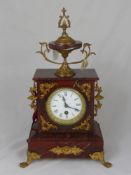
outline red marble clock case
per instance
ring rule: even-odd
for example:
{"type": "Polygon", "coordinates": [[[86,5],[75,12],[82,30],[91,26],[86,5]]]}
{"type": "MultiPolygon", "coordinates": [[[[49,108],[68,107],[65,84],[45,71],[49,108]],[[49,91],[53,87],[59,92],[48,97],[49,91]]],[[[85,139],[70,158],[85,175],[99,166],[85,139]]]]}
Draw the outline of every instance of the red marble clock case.
{"type": "MultiPolygon", "coordinates": [[[[37,70],[35,75],[33,79],[37,84],[37,116],[39,119],[39,116],[43,116],[46,121],[51,123],[57,126],[59,128],[50,130],[47,132],[77,132],[76,130],[72,130],[73,127],[78,126],[78,124],[82,122],[86,119],[88,119],[89,115],[91,116],[90,123],[91,128],[90,131],[91,131],[94,122],[94,85],[96,81],[98,78],[95,71],[91,69],[90,70],[90,71],[83,70],[81,71],[79,70],[75,70],[76,74],[76,76],[72,78],[59,78],[54,76],[53,71],[54,70],[50,70],[50,76],[48,73],[49,71],[46,72],[48,75],[48,79],[46,74],[45,76],[43,71],[43,76],[41,79],[40,76],[42,74],[42,70],[37,70]],[[84,97],[86,102],[87,109],[86,107],[86,112],[82,119],[76,123],[72,125],[66,125],[66,126],[55,123],[50,119],[46,111],[46,103],[47,99],[52,92],[57,89],[59,89],[60,88],[71,88],[75,89],[81,93],[84,97]],[[40,89],[40,85],[45,83],[56,83],[56,86],[52,88],[49,91],[45,96],[45,97],[41,99],[40,97],[41,95],[40,89]],[[86,96],[76,85],[76,83],[79,83],[79,85],[86,83],[88,83],[91,85],[90,92],[90,100],[88,100],[86,96]],[[90,75],[91,73],[90,77],[86,76],[86,72],[91,72],[90,75]],[[85,74],[85,77],[82,77],[82,75],[77,75],[81,73],[81,74],[85,74]],[[91,76],[92,74],[92,78],[91,76]]],[[[78,132],[88,132],[83,130],[82,130],[78,130],[78,132]]]]}
{"type": "MultiPolygon", "coordinates": [[[[58,123],[54,123],[49,117],[46,111],[46,103],[47,99],[52,92],[57,89],[62,88],[72,88],[77,90],[80,91],[77,87],[73,87],[76,81],[76,80],[69,80],[65,82],[66,81],[62,81],[58,80],[58,81],[49,80],[47,81],[43,81],[38,83],[38,90],[39,88],[39,84],[48,82],[49,83],[57,83],[59,84],[54,87],[54,89],[53,87],[50,91],[43,99],[39,99],[39,91],[38,94],[38,99],[37,103],[38,109],[38,117],[42,115],[45,119],[46,121],[51,123],[57,126],[58,127],[57,131],[56,129],[51,129],[50,132],[74,132],[74,130],[72,130],[72,127],[74,127],[78,125],[78,123],[80,123],[86,119],[87,119],[90,114],[92,117],[92,119],[90,121],[90,125],[92,125],[92,123],[94,112],[94,90],[93,92],[94,86],[94,82],[89,81],[90,84],[91,82],[91,99],[90,101],[86,100],[88,99],[86,98],[84,93],[81,93],[85,98],[87,109],[86,107],[86,112],[82,119],[76,123],[72,125],[65,125],[67,126],[56,124],[58,123]]],[[[79,84],[84,83],[88,83],[88,81],[77,80],[79,81],[78,82],[79,84]]]]}
{"type": "MultiPolygon", "coordinates": [[[[37,101],[37,108],[33,116],[33,121],[28,141],[28,151],[33,152],[35,152],[41,155],[41,158],[62,157],[89,157],[89,154],[96,152],[102,152],[103,150],[103,139],[100,128],[98,123],[94,121],[94,84],[98,79],[98,77],[94,69],[84,70],[75,70],[76,75],[72,78],[67,79],[59,78],[54,75],[55,70],[48,70],[38,69],[35,74],[33,80],[37,83],[38,97],[40,94],[39,89],[39,85],[44,82],[57,82],[58,84],[52,91],[57,88],[64,87],[73,87],[75,82],[78,81],[80,84],[84,82],[90,82],[91,84],[91,98],[90,102],[86,100],[87,106],[87,111],[83,119],[72,126],[74,126],[80,124],[89,114],[92,116],[91,123],[92,128],[89,133],[89,131],[79,131],[73,132],[71,128],[73,127],[71,126],[58,126],[57,130],[44,131],[46,132],[41,131],[41,127],[39,121],[38,123],[38,119],[41,114],[44,115],[45,119],[50,122],[54,124],[57,124],[55,123],[49,119],[46,113],[44,104],[47,99],[48,95],[43,99],[37,101]],[[76,146],[83,150],[85,150],[80,154],[76,155],[72,154],[55,154],[49,151],[51,149],[54,147],[58,147],[58,146],[62,147],[67,146],[72,147],[76,146]]],[[[84,93],[83,96],[85,96],[84,93]]]]}

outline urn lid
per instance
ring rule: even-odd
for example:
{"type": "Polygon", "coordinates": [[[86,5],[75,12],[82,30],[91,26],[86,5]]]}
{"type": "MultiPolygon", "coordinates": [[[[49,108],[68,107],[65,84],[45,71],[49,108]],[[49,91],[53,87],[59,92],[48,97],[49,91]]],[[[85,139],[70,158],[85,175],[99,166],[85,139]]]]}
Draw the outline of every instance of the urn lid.
{"type": "Polygon", "coordinates": [[[61,27],[63,31],[62,32],[61,36],[59,37],[54,41],[49,42],[49,48],[51,48],[51,49],[59,51],[64,50],[68,50],[69,52],[73,50],[81,48],[82,44],[82,42],[74,39],[68,35],[67,31],[66,33],[67,28],[70,28],[71,27],[71,23],[69,19],[69,17],[70,16],[66,15],[66,10],[64,7],[62,10],[62,16],[59,16],[60,18],[58,22],[58,26],[60,29],[61,27]]]}

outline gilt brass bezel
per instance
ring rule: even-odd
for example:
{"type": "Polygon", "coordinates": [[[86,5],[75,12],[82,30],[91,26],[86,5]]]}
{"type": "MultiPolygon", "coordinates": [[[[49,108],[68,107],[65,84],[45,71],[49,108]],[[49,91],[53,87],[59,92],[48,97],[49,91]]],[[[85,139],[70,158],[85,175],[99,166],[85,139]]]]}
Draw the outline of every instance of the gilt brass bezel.
{"type": "Polygon", "coordinates": [[[81,93],[76,90],[72,88],[59,88],[61,89],[57,89],[53,92],[51,94],[48,98],[46,104],[46,110],[48,115],[51,120],[58,124],[63,125],[72,125],[76,123],[81,119],[83,119],[81,118],[85,115],[86,109],[86,102],[84,97],[81,93]],[[51,102],[51,101],[54,96],[55,94],[56,96],[56,92],[57,93],[65,90],[69,90],[72,91],[78,95],[81,101],[82,106],[82,110],[80,112],[75,118],[68,120],[64,120],[59,118],[52,112],[51,105],[50,106],[51,102]]]}

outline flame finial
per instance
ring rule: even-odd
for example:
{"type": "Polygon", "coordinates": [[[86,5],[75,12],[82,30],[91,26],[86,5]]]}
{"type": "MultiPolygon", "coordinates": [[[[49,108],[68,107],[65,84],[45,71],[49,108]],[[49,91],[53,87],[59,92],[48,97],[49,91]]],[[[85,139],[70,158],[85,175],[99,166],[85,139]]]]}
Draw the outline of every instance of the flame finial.
{"type": "Polygon", "coordinates": [[[70,28],[71,24],[70,20],[69,19],[69,15],[66,15],[66,10],[64,7],[62,10],[62,17],[60,14],[59,18],[60,18],[58,22],[58,27],[63,29],[63,34],[66,34],[66,29],[69,28],[70,28]]]}

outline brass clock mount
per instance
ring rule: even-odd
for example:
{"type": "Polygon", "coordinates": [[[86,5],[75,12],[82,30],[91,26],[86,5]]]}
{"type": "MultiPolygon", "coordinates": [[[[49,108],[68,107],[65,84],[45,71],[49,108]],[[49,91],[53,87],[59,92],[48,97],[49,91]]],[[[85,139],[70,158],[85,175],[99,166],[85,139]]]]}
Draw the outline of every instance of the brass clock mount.
{"type": "Polygon", "coordinates": [[[77,64],[81,63],[81,67],[85,69],[88,65],[88,57],[93,54],[96,54],[93,52],[91,52],[91,47],[90,49],[91,44],[87,43],[82,44],[82,42],[77,40],[75,40],[69,36],[67,32],[66,33],[67,28],[69,28],[71,27],[71,23],[67,14],[66,16],[66,10],[64,7],[62,10],[62,16],[60,16],[60,18],[58,22],[58,27],[63,29],[61,36],[56,40],[48,43],[44,42],[40,42],[40,51],[37,51],[37,53],[40,53],[44,58],[48,62],[60,65],[59,69],[57,70],[55,74],[59,77],[71,77],[75,75],[74,71],[71,69],[69,65],[73,64],[77,64]],[[83,47],[81,51],[84,56],[85,57],[76,61],[70,62],[67,61],[67,59],[68,55],[74,50],[78,49],[82,47],[83,44],[83,47]],[[49,53],[51,49],[56,51],[60,53],[61,54],[63,58],[63,62],[58,62],[52,59],[48,58],[47,54],[49,53]]]}

